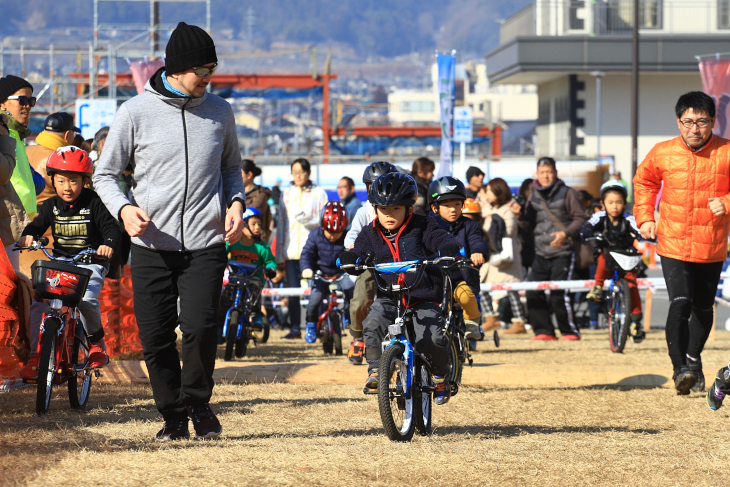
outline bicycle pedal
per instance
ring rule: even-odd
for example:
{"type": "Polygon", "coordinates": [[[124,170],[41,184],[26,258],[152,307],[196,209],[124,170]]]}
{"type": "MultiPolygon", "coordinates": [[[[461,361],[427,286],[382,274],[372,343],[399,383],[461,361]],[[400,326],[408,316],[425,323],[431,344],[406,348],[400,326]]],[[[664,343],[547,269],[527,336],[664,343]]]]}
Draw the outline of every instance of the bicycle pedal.
{"type": "Polygon", "coordinates": [[[370,389],[366,387],[363,389],[363,393],[367,395],[377,395],[378,392],[377,389],[370,389]]]}
{"type": "Polygon", "coordinates": [[[23,379],[23,383],[26,384],[37,384],[37,379],[23,379]]]}
{"type": "Polygon", "coordinates": [[[101,370],[98,369],[94,369],[94,374],[96,378],[100,378],[105,376],[99,371],[101,370]]]}

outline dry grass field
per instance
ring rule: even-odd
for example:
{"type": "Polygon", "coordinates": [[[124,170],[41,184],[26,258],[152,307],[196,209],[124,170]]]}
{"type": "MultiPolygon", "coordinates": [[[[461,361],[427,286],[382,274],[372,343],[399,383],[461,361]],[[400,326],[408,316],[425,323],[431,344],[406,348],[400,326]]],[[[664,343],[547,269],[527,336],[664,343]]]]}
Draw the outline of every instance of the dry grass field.
{"type": "MultiPolygon", "coordinates": [[[[604,369],[630,375],[650,370],[670,374],[662,332],[654,331],[642,345],[629,344],[624,355],[610,354],[604,332],[589,332],[581,342],[534,343],[523,337],[504,339],[499,352],[490,344],[480,344],[473,369],[465,369],[465,385],[449,404],[434,410],[435,431],[431,437],[417,437],[409,444],[392,443],[384,436],[375,398],[360,394],[366,368],[349,366],[343,358],[323,358],[319,348],[298,343],[278,344],[278,334],[236,364],[219,362],[219,367],[258,367],[263,362],[274,364],[295,362],[313,366],[329,366],[332,377],[355,383],[329,384],[282,379],[278,382],[234,384],[225,381],[214,389],[213,405],[225,429],[221,439],[160,444],[151,440],[161,425],[147,384],[99,382],[93,385],[89,407],[84,413],[70,410],[63,386],[55,393],[49,414],[39,418],[34,413],[34,389],[28,388],[0,395],[0,485],[108,486],[207,485],[565,485],[721,485],[730,460],[730,404],[716,413],[708,409],[701,394],[678,398],[667,382],[660,387],[632,387],[631,380],[588,386],[570,386],[586,382],[581,376],[604,369]],[[484,370],[516,371],[521,365],[539,379],[525,385],[521,378],[486,376],[484,370]],[[564,370],[562,382],[550,380],[554,369],[564,370]]],[[[708,377],[730,359],[730,333],[720,332],[703,356],[708,377]]]]}

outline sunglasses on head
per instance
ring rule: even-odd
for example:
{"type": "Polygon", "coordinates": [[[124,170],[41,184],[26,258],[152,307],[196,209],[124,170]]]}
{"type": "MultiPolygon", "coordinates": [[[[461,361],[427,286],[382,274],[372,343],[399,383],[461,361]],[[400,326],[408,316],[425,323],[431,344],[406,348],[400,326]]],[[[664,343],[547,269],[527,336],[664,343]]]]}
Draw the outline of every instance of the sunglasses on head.
{"type": "Polygon", "coordinates": [[[212,67],[196,67],[190,68],[193,70],[194,74],[198,76],[199,77],[203,77],[209,74],[212,75],[216,72],[219,63],[215,63],[212,67]]]}
{"type": "Polygon", "coordinates": [[[20,106],[27,106],[34,107],[36,103],[36,97],[18,96],[10,96],[6,99],[9,100],[17,100],[20,106]]]}

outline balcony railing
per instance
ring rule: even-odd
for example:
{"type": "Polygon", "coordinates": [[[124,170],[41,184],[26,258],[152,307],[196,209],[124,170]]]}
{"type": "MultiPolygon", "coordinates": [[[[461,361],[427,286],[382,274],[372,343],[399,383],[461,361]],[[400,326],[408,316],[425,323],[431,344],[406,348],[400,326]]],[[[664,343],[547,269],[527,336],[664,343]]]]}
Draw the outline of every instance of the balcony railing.
{"type": "MultiPolygon", "coordinates": [[[[502,23],[499,40],[503,43],[517,36],[546,35],[552,36],[567,35],[625,35],[631,33],[633,24],[633,0],[537,0],[502,23]]],[[[730,0],[639,0],[639,27],[642,33],[667,34],[695,34],[730,33],[730,0]]]]}

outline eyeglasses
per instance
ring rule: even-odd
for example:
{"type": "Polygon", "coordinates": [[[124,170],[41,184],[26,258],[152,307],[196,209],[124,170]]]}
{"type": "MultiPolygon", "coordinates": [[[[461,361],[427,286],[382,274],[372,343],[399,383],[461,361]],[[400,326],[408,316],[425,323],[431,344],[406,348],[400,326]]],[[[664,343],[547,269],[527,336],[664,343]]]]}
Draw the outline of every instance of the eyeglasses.
{"type": "Polygon", "coordinates": [[[684,119],[679,122],[686,128],[691,129],[695,124],[699,128],[707,128],[712,121],[711,119],[699,119],[695,121],[688,119],[684,119]]]}
{"type": "Polygon", "coordinates": [[[293,177],[302,177],[309,174],[310,173],[304,172],[293,172],[291,173],[293,177]]]}
{"type": "Polygon", "coordinates": [[[213,75],[216,71],[219,63],[215,63],[212,67],[193,67],[192,69],[195,75],[199,77],[203,77],[207,75],[213,75]]]}
{"type": "Polygon", "coordinates": [[[6,100],[17,100],[20,106],[27,106],[34,107],[36,103],[36,97],[18,96],[10,96],[6,98],[8,99],[6,100]]]}

